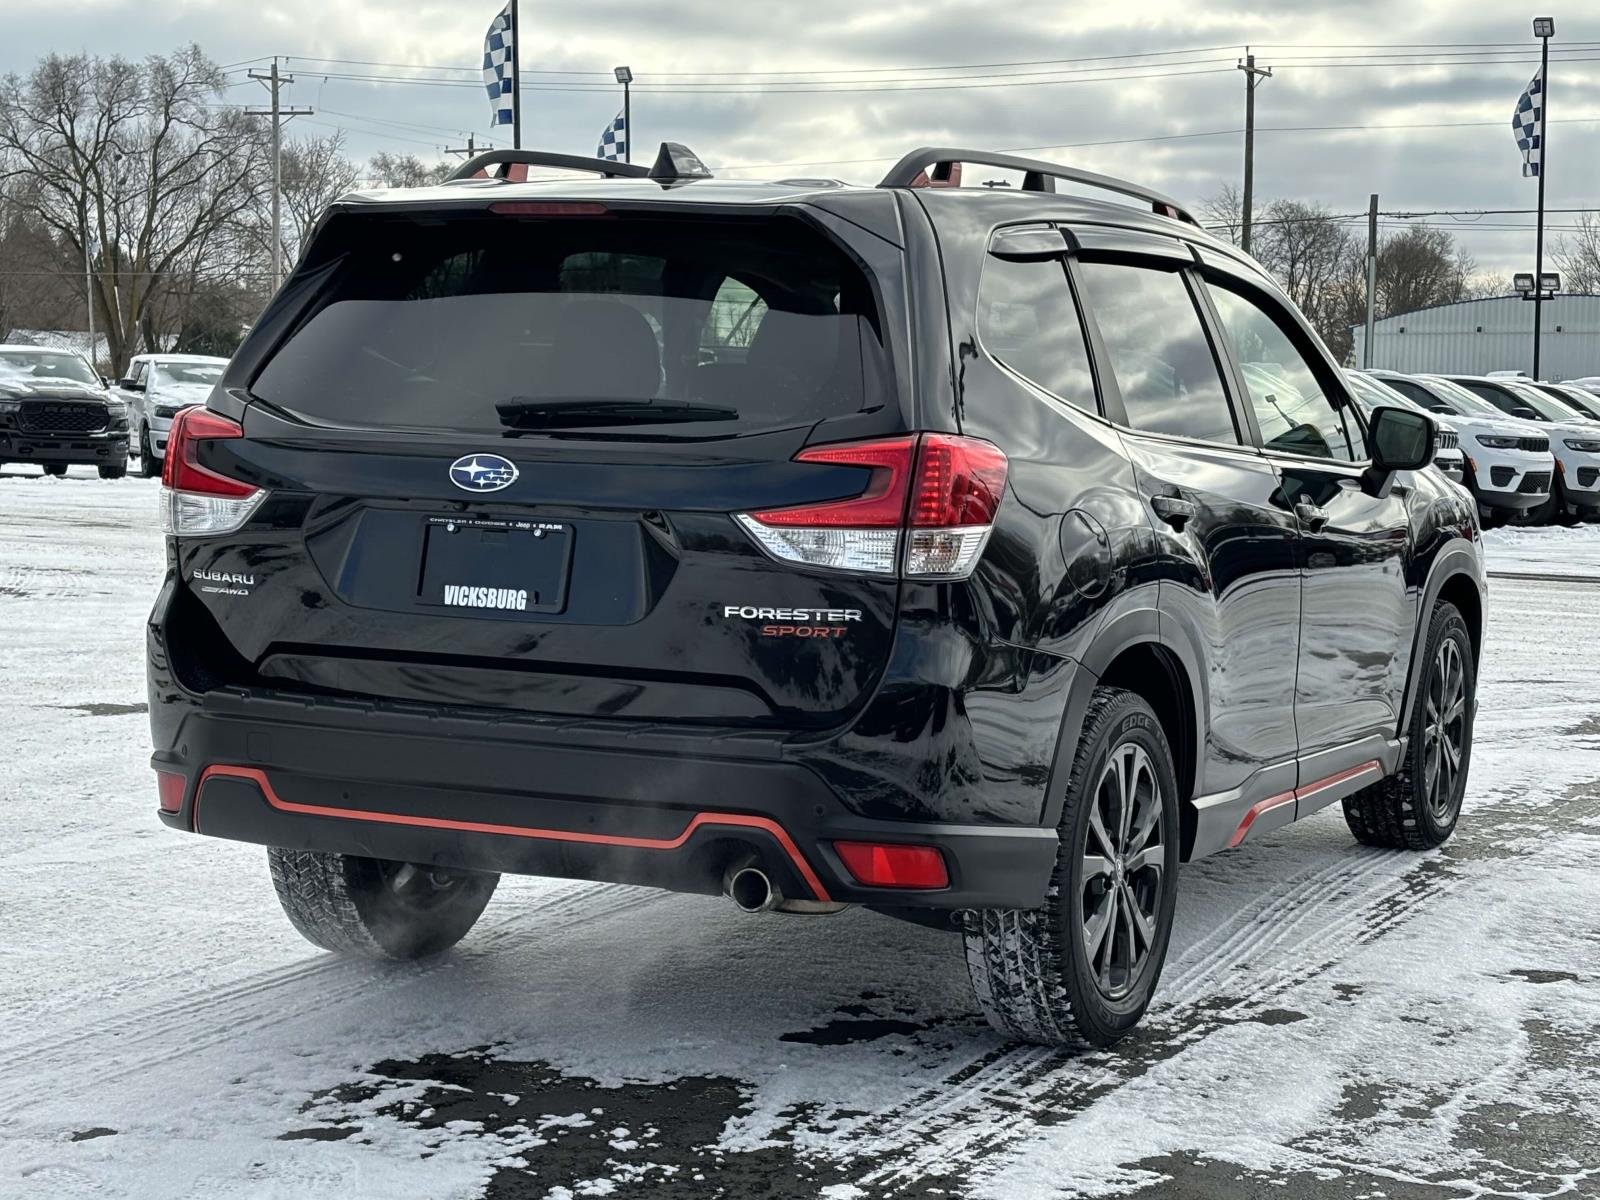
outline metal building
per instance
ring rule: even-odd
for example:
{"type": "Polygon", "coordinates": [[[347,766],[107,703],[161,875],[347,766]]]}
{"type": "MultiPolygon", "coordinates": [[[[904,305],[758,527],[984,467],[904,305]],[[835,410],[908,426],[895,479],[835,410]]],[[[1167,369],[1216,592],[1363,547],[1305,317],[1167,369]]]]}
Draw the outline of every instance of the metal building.
{"type": "MultiPolygon", "coordinates": [[[[1410,373],[1484,374],[1494,370],[1532,371],[1533,303],[1511,296],[1458,302],[1392,316],[1376,322],[1371,367],[1410,373]]],[[[1553,381],[1600,375],[1600,295],[1559,295],[1543,304],[1542,377],[1553,381]]],[[[1365,327],[1353,326],[1355,366],[1364,365],[1365,327]]]]}

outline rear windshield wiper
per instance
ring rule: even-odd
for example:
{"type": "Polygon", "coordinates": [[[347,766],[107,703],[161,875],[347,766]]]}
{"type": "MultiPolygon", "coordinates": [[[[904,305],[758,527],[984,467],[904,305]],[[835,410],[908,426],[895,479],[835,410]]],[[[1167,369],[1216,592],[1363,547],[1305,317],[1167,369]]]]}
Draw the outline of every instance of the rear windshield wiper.
{"type": "Polygon", "coordinates": [[[690,403],[593,399],[559,400],[515,398],[495,404],[499,417],[510,433],[527,430],[737,420],[740,414],[735,409],[690,403]]]}

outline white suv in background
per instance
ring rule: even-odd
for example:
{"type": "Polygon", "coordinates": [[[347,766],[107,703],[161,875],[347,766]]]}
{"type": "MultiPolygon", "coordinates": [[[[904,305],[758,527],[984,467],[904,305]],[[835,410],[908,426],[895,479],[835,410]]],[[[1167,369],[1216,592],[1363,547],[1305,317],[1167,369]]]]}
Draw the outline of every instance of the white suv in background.
{"type": "Polygon", "coordinates": [[[1459,445],[1459,433],[1453,416],[1434,412],[1392,388],[1384,381],[1358,371],[1346,371],[1353,398],[1365,417],[1370,419],[1373,409],[1383,406],[1399,407],[1427,413],[1439,427],[1434,464],[1450,481],[1460,484],[1464,483],[1464,457],[1459,445]]]}
{"type": "Polygon", "coordinates": [[[1478,501],[1482,522],[1488,527],[1547,504],[1554,473],[1554,461],[1547,433],[1533,423],[1508,416],[1483,399],[1441,377],[1426,375],[1410,376],[1377,369],[1368,373],[1433,413],[1448,418],[1458,431],[1465,462],[1465,484],[1478,501]]]}
{"type": "Polygon", "coordinates": [[[132,436],[131,454],[138,458],[140,476],[149,477],[159,475],[172,419],[180,409],[204,402],[230,360],[218,357],[182,354],[146,354],[131,359],[126,376],[116,383],[115,393],[128,404],[132,436]]]}
{"type": "Polygon", "coordinates": [[[1575,385],[1566,384],[1536,383],[1532,385],[1544,393],[1553,397],[1574,411],[1576,415],[1600,420],[1600,395],[1575,385]]]}
{"type": "Polygon", "coordinates": [[[1527,418],[1548,434],[1557,469],[1548,502],[1530,514],[1539,522],[1558,521],[1565,523],[1600,516],[1600,423],[1573,410],[1570,406],[1543,393],[1529,382],[1517,379],[1464,376],[1453,376],[1449,379],[1510,415],[1527,418]]]}

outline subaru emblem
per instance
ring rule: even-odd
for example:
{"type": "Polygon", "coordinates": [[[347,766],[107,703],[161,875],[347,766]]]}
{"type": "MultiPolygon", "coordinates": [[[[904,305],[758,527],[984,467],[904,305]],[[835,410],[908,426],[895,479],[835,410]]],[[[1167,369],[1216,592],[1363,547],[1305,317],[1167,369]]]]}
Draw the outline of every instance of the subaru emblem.
{"type": "Polygon", "coordinates": [[[518,468],[508,459],[495,454],[481,453],[461,457],[450,465],[449,478],[453,484],[464,491],[483,493],[502,490],[512,484],[519,476],[518,468]]]}

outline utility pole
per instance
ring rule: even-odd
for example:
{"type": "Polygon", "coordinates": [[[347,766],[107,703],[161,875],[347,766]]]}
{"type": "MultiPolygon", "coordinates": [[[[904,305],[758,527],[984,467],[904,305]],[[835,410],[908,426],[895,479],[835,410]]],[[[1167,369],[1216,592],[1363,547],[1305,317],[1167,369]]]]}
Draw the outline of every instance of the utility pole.
{"type": "Polygon", "coordinates": [[[87,311],[88,347],[87,357],[94,368],[98,372],[96,345],[93,282],[88,201],[86,197],[84,211],[84,267],[87,311]]]}
{"type": "Polygon", "coordinates": [[[298,115],[311,115],[314,110],[308,107],[282,108],[280,101],[280,89],[283,84],[295,82],[293,75],[280,75],[278,56],[274,56],[269,73],[250,70],[247,77],[264,83],[270,90],[271,102],[269,109],[252,108],[246,110],[247,114],[271,116],[272,190],[271,194],[272,278],[274,292],[281,286],[283,279],[283,262],[281,228],[281,128],[283,121],[298,115]]]}
{"type": "Polygon", "coordinates": [[[446,147],[444,152],[453,155],[463,155],[469,161],[478,154],[478,149],[475,145],[475,134],[469,132],[466,146],[458,148],[454,147],[446,147]]]}
{"type": "Polygon", "coordinates": [[[1549,69],[1549,39],[1554,33],[1554,18],[1535,18],[1534,33],[1541,39],[1542,49],[1540,77],[1541,88],[1537,171],[1538,181],[1535,288],[1534,297],[1533,367],[1532,374],[1535,381],[1541,378],[1542,306],[1545,295],[1543,265],[1546,180],[1548,164],[1548,133],[1550,125],[1548,98],[1550,88],[1549,69]]]}
{"type": "Polygon", "coordinates": [[[1272,68],[1257,68],[1255,57],[1246,46],[1247,57],[1236,65],[1245,75],[1247,83],[1243,194],[1242,203],[1241,248],[1248,254],[1251,249],[1251,237],[1252,223],[1255,108],[1255,91],[1259,81],[1272,75],[1272,68]]]}
{"type": "Polygon", "coordinates": [[[1378,241],[1378,212],[1379,194],[1371,194],[1369,198],[1367,282],[1365,338],[1363,349],[1362,365],[1365,370],[1372,366],[1375,329],[1378,241]]]}

